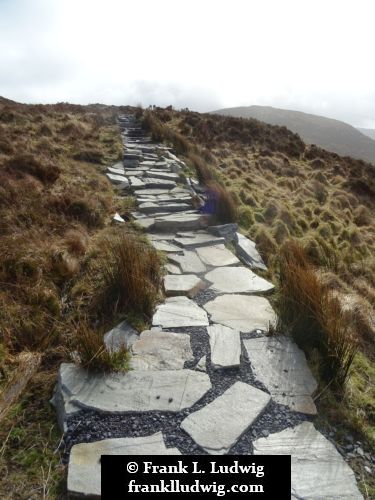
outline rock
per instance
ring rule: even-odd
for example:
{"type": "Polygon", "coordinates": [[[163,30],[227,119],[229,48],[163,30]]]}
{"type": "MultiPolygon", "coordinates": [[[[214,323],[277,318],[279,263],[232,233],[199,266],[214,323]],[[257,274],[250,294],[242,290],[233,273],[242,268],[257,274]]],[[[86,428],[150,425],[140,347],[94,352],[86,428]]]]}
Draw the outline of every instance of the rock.
{"type": "Polygon", "coordinates": [[[142,178],[146,188],[147,189],[157,188],[164,189],[172,189],[176,186],[176,182],[175,182],[171,180],[166,180],[147,177],[142,178]]]}
{"type": "Polygon", "coordinates": [[[174,242],[182,247],[189,248],[194,248],[202,246],[213,245],[218,244],[222,244],[225,242],[224,238],[215,236],[205,233],[191,232],[193,233],[183,233],[182,237],[180,232],[174,240],[174,242]]]}
{"type": "Polygon", "coordinates": [[[277,337],[263,337],[243,340],[252,368],[254,376],[269,390],[273,399],[278,403],[288,406],[291,410],[314,415],[317,413],[316,408],[311,396],[318,386],[307,364],[306,359],[304,354],[290,338],[279,336],[277,337]]]}
{"type": "Polygon", "coordinates": [[[206,372],[206,356],[203,356],[198,362],[195,367],[195,369],[201,371],[206,372]]]}
{"type": "Polygon", "coordinates": [[[238,256],[244,263],[250,267],[254,268],[258,268],[263,270],[267,270],[267,268],[262,259],[262,258],[256,249],[255,243],[250,240],[244,236],[237,232],[235,236],[235,244],[236,252],[238,256]]]}
{"type": "Polygon", "coordinates": [[[67,485],[68,493],[72,495],[91,497],[95,496],[99,498],[101,495],[101,467],[100,463],[101,455],[180,455],[178,448],[166,448],[164,442],[162,433],[159,432],[150,436],[129,438],[106,439],[90,443],[82,443],[74,445],[71,450],[69,461],[67,485]]]}
{"type": "Polygon", "coordinates": [[[122,166],[117,168],[111,167],[107,167],[107,172],[112,174],[119,175],[124,175],[125,173],[125,171],[123,167],[122,166]]]}
{"type": "Polygon", "coordinates": [[[205,275],[205,279],[212,283],[210,288],[218,292],[235,293],[262,293],[270,291],[274,289],[274,285],[273,284],[258,276],[247,268],[239,267],[218,267],[205,275]]]}
{"type": "Polygon", "coordinates": [[[63,363],[60,367],[57,392],[63,395],[64,402],[68,407],[62,417],[66,418],[68,411],[82,409],[86,409],[104,413],[121,414],[132,412],[165,411],[178,412],[195,404],[212,387],[208,375],[200,372],[189,370],[160,370],[130,371],[126,373],[93,374],[73,364],[63,363]]]}
{"type": "Polygon", "coordinates": [[[210,338],[211,359],[211,363],[214,369],[237,367],[240,365],[241,347],[240,336],[239,331],[220,325],[211,325],[206,328],[210,338]]]}
{"type": "Polygon", "coordinates": [[[132,346],[131,368],[134,370],[176,370],[184,368],[184,362],[193,360],[193,354],[190,345],[190,335],[184,334],[158,331],[143,331],[139,338],[132,346]]]}
{"type": "Polygon", "coordinates": [[[150,230],[154,228],[155,220],[154,218],[142,218],[144,219],[139,219],[137,220],[137,224],[142,227],[145,231],[150,230]]]}
{"type": "Polygon", "coordinates": [[[182,230],[190,230],[199,229],[201,226],[200,222],[201,220],[201,214],[191,214],[187,215],[181,214],[176,214],[174,215],[170,215],[160,218],[156,219],[155,224],[155,230],[164,231],[172,231],[176,232],[182,230]]]}
{"type": "Polygon", "coordinates": [[[137,189],[135,190],[135,194],[137,197],[140,196],[150,195],[155,196],[164,194],[168,194],[169,191],[165,189],[149,188],[151,189],[137,189]]]}
{"type": "Polygon", "coordinates": [[[217,297],[203,306],[210,315],[213,322],[218,323],[243,332],[251,332],[257,329],[268,332],[270,327],[275,328],[277,321],[277,317],[268,300],[262,297],[233,294],[226,294],[217,297]]]}
{"type": "Polygon", "coordinates": [[[148,173],[148,177],[150,178],[154,178],[164,180],[171,180],[175,182],[179,181],[179,175],[175,173],[167,172],[162,172],[159,170],[149,170],[148,173]]]}
{"type": "Polygon", "coordinates": [[[175,274],[180,275],[182,272],[179,266],[169,263],[165,265],[165,268],[169,274],[175,274]]]}
{"type": "Polygon", "coordinates": [[[220,245],[215,245],[203,247],[197,247],[196,251],[203,263],[204,263],[210,266],[227,266],[235,264],[239,264],[238,258],[229,250],[223,245],[219,244],[220,245]]]}
{"type": "Polygon", "coordinates": [[[180,296],[184,295],[193,298],[199,291],[205,287],[205,283],[201,279],[195,275],[190,274],[180,275],[170,275],[164,276],[164,289],[167,296],[180,296]]]}
{"type": "Polygon", "coordinates": [[[126,322],[128,321],[123,321],[104,335],[104,343],[108,351],[113,352],[119,351],[122,346],[128,349],[133,345],[133,343],[139,339],[139,335],[137,331],[126,322]]]}
{"type": "Polygon", "coordinates": [[[184,211],[189,209],[191,207],[187,204],[183,203],[167,203],[169,204],[162,203],[148,202],[140,204],[138,208],[142,212],[151,214],[159,212],[161,210],[172,213],[184,211]]]}
{"type": "Polygon", "coordinates": [[[179,251],[180,251],[180,248],[177,247],[171,243],[164,241],[158,240],[160,241],[156,241],[152,242],[152,244],[156,250],[161,251],[168,253],[179,251]]]}
{"type": "Polygon", "coordinates": [[[181,424],[181,428],[190,435],[192,439],[208,453],[211,454],[222,455],[228,452],[241,436],[251,425],[254,421],[265,409],[270,399],[269,395],[262,391],[242,382],[236,382],[220,396],[213,401],[196,412],[192,413],[185,418],[181,424]]]}
{"type": "Polygon", "coordinates": [[[168,260],[173,263],[180,266],[183,273],[193,273],[198,274],[202,273],[206,271],[206,266],[202,262],[198,256],[194,251],[183,251],[183,255],[173,255],[175,254],[168,255],[168,260]]]}
{"type": "Polygon", "coordinates": [[[169,328],[189,326],[208,326],[208,320],[206,312],[191,300],[186,297],[171,297],[166,299],[165,303],[158,306],[156,312],[153,317],[152,324],[155,326],[160,326],[164,328],[169,328]]]}
{"type": "Polygon", "coordinates": [[[230,224],[211,226],[210,225],[207,229],[210,233],[215,235],[216,236],[224,237],[227,242],[229,242],[235,240],[235,235],[238,228],[238,225],[234,223],[230,223],[230,224]]]}
{"type": "Polygon", "coordinates": [[[113,183],[116,184],[119,189],[123,189],[129,187],[129,182],[127,178],[121,175],[107,173],[106,175],[109,180],[113,183]]]}
{"type": "Polygon", "coordinates": [[[266,438],[261,438],[253,442],[254,455],[291,455],[292,469],[292,498],[318,500],[325,499],[336,500],[363,499],[357,487],[354,473],[346,463],[331,443],[318,432],[310,422],[305,422],[295,427],[273,434],[266,438]]]}
{"type": "Polygon", "coordinates": [[[118,223],[125,223],[125,220],[116,212],[112,219],[113,222],[118,223]]]}
{"type": "Polygon", "coordinates": [[[138,188],[142,188],[146,186],[146,184],[139,178],[135,176],[130,176],[129,180],[132,188],[136,189],[138,188]]]}

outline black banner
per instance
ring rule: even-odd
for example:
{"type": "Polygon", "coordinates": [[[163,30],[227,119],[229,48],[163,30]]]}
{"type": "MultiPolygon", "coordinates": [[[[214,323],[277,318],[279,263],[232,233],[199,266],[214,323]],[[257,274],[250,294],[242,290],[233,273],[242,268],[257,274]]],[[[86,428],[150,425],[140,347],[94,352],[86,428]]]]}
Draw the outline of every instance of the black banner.
{"type": "Polygon", "coordinates": [[[101,477],[102,499],[127,498],[131,496],[135,499],[144,497],[157,498],[165,495],[172,499],[185,494],[196,495],[201,495],[207,498],[220,497],[241,499],[242,494],[244,499],[250,496],[268,499],[289,500],[291,493],[291,457],[283,455],[267,456],[165,456],[125,456],[103,455],[101,459],[101,477]]]}

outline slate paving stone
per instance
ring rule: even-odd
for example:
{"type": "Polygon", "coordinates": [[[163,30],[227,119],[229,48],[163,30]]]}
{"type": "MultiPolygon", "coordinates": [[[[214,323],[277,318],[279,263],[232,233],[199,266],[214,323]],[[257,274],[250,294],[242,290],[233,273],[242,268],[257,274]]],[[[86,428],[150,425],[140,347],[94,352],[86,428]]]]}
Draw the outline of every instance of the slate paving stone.
{"type": "Polygon", "coordinates": [[[166,299],[164,304],[159,305],[153,317],[152,324],[155,326],[160,326],[164,328],[170,328],[188,326],[208,326],[209,323],[206,312],[198,306],[190,299],[180,296],[182,297],[171,297],[166,299]]]}

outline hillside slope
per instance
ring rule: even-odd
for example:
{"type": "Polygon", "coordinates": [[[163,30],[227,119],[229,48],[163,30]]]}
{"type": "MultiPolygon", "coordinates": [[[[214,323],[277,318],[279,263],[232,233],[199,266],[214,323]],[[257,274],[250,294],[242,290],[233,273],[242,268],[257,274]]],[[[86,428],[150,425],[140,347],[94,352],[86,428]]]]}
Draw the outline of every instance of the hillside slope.
{"type": "Polygon", "coordinates": [[[358,128],[359,131],[363,134],[369,137],[374,140],[375,140],[375,129],[363,128],[358,128]]]}
{"type": "Polygon", "coordinates": [[[250,106],[244,107],[227,108],[215,111],[213,113],[222,115],[246,118],[254,118],[273,125],[285,126],[294,132],[299,134],[304,141],[309,144],[315,144],[323,148],[337,153],[344,156],[348,156],[365,160],[375,164],[375,141],[352,126],[344,122],[320,116],[292,110],[287,110],[264,106],[250,106]]]}

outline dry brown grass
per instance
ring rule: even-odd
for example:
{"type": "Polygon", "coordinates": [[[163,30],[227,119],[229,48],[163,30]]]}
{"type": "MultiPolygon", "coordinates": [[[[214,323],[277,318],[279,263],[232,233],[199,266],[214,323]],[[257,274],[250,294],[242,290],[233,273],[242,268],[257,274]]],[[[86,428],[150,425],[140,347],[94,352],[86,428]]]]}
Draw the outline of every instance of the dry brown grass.
{"type": "Polygon", "coordinates": [[[296,341],[306,352],[311,353],[315,348],[320,356],[320,376],[327,383],[333,384],[337,389],[342,389],[347,379],[351,365],[358,349],[358,339],[355,331],[347,316],[337,295],[324,283],[320,280],[316,271],[310,262],[302,246],[295,242],[289,241],[283,245],[279,256],[280,276],[279,313],[282,321],[291,332],[296,341]]]}

